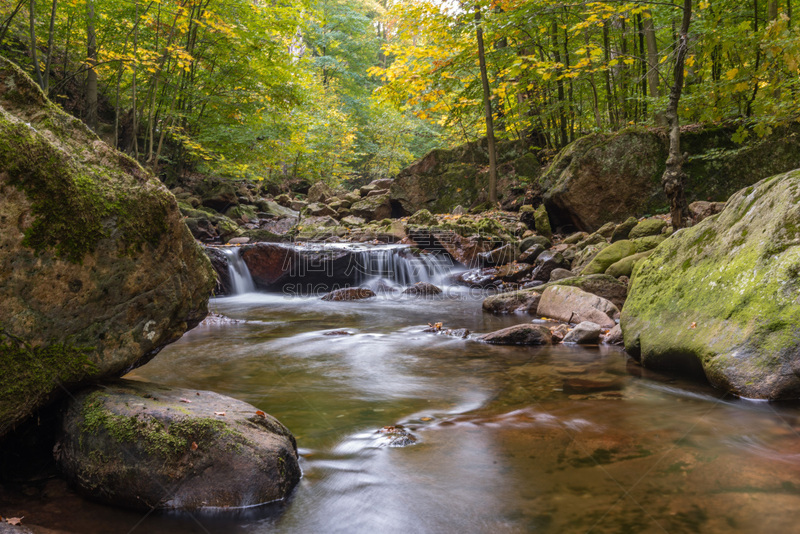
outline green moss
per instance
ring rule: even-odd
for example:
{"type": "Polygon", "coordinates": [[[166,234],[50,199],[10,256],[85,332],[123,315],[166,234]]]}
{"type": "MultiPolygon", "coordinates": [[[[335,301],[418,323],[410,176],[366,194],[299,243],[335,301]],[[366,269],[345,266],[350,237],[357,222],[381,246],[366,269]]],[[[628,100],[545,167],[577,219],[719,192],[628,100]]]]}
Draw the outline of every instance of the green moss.
{"type": "Polygon", "coordinates": [[[42,396],[47,394],[61,384],[75,383],[96,372],[96,366],[88,357],[94,351],[94,347],[82,347],[59,343],[33,347],[6,333],[0,327],[0,359],[2,363],[2,372],[0,372],[0,417],[4,420],[16,419],[18,412],[37,403],[42,396]]]}

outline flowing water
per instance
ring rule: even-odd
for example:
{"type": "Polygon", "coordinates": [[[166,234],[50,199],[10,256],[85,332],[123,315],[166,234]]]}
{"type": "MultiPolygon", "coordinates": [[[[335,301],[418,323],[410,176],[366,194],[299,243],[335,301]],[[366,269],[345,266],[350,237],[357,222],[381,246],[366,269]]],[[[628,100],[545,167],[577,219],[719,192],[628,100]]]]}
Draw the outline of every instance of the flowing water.
{"type": "Polygon", "coordinates": [[[8,515],[24,515],[26,524],[71,532],[208,533],[290,533],[637,532],[795,532],[800,518],[800,412],[797,407],[733,399],[705,385],[647,372],[618,349],[606,347],[500,347],[423,331],[429,322],[483,333],[531,319],[526,316],[494,317],[482,312],[480,295],[450,287],[442,296],[410,299],[391,292],[360,302],[323,302],[314,297],[253,293],[212,300],[212,310],[238,321],[209,322],[192,331],[128,377],[179,387],[212,390],[244,400],[280,419],[297,437],[304,476],[288,500],[230,514],[141,514],[93,504],[74,495],[60,481],[51,481],[38,491],[0,496],[0,511],[8,515]],[[418,440],[410,446],[394,447],[379,428],[400,424],[418,440]]]}

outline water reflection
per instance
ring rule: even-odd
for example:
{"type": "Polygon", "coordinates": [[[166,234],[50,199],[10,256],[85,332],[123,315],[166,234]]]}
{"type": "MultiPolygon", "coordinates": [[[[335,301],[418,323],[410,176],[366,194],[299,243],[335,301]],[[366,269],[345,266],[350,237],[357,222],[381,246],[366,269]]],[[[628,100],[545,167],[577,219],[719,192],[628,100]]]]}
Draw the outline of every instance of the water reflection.
{"type": "Polygon", "coordinates": [[[74,532],[248,532],[719,532],[792,531],[800,518],[800,419],[796,407],[735,400],[705,385],[644,371],[617,349],[566,347],[537,348],[492,346],[423,332],[427,323],[442,321],[448,327],[486,332],[530,319],[522,316],[494,317],[482,313],[479,302],[462,291],[431,299],[400,299],[384,296],[364,302],[324,303],[316,299],[254,294],[215,300],[213,309],[239,321],[201,326],[130,377],[188,388],[209,389],[242,399],[276,416],[295,433],[301,450],[304,478],[289,500],[233,517],[136,515],[86,503],[63,490],[59,498],[17,499],[16,506],[38,524],[74,532]],[[417,439],[406,448],[389,447],[377,431],[386,425],[401,425],[417,439]]]}

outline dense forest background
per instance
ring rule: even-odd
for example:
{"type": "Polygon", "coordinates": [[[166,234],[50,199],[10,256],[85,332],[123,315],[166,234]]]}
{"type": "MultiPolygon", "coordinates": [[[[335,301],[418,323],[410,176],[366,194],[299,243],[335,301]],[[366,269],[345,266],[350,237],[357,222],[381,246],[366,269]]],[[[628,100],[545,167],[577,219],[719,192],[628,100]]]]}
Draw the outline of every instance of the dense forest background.
{"type": "Polygon", "coordinates": [[[496,137],[522,141],[530,147],[552,153],[589,132],[615,132],[624,128],[666,126],[665,110],[677,75],[685,77],[678,107],[681,124],[724,123],[736,129],[735,141],[742,143],[800,118],[800,44],[794,25],[791,1],[563,2],[544,0],[477,0],[473,2],[338,0],[0,0],[0,52],[23,66],[50,97],[91,126],[103,138],[165,177],[195,172],[283,184],[295,181],[361,184],[392,175],[433,148],[450,147],[484,137],[488,127],[496,137]],[[681,47],[680,32],[684,12],[690,15],[685,49],[681,47]],[[481,83],[481,62],[485,64],[487,85],[481,83]]]}

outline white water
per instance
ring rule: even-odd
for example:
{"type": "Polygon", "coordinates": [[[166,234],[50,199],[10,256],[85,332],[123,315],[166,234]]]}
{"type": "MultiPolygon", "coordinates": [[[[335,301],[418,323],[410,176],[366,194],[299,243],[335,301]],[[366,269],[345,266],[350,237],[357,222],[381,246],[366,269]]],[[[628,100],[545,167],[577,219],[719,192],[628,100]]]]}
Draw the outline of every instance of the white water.
{"type": "Polygon", "coordinates": [[[223,247],[221,249],[226,256],[228,261],[228,270],[230,277],[232,294],[241,294],[255,292],[256,288],[248,268],[245,263],[240,254],[240,249],[237,247],[223,247]]]}
{"type": "Polygon", "coordinates": [[[377,247],[355,252],[359,269],[357,284],[369,286],[388,282],[392,285],[409,286],[419,282],[425,282],[437,285],[442,285],[452,270],[453,264],[449,257],[431,254],[424,254],[412,255],[408,247],[389,246],[385,247],[377,247]]]}

